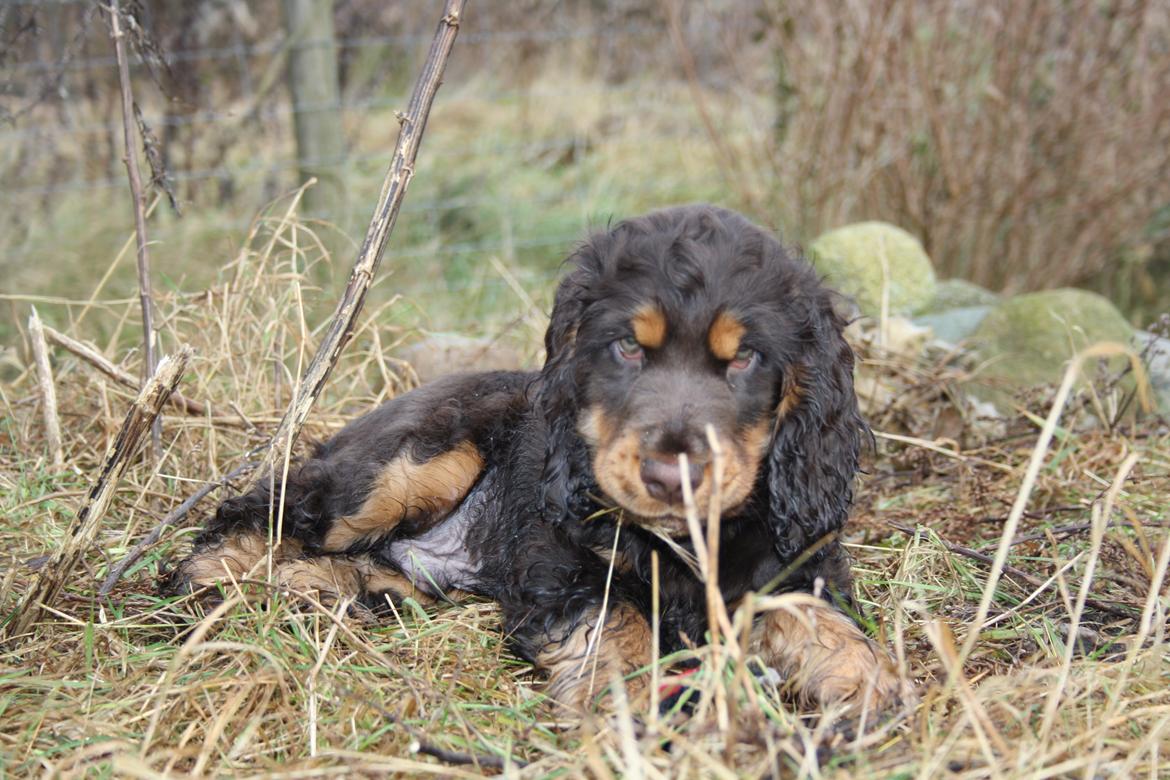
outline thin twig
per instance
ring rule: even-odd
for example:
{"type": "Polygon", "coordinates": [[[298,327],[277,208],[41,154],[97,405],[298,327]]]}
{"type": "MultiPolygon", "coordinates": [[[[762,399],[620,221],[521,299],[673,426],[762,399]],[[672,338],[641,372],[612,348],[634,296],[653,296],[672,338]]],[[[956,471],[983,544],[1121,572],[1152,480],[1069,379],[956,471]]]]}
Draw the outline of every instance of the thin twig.
{"type": "Polygon", "coordinates": [[[1046,540],[1051,535],[1058,540],[1092,529],[1092,523],[1081,523],[1049,528],[1042,532],[1021,535],[1014,538],[1009,545],[1014,546],[1028,542],[1046,540]]]}
{"type": "Polygon", "coordinates": [[[189,347],[182,347],[176,355],[160,361],[158,370],[136,398],[104,460],[102,467],[65,541],[49,563],[42,568],[36,580],[13,612],[6,617],[0,632],[8,640],[25,632],[37,621],[43,609],[51,606],[96,535],[99,524],[113,498],[118,484],[139,444],[141,437],[151,426],[168,396],[178,384],[192,353],[189,347]]]}
{"type": "Polygon", "coordinates": [[[256,462],[247,462],[238,466],[219,480],[205,484],[164,517],[152,531],[142,540],[112,569],[103,582],[98,593],[99,597],[107,596],[119,579],[123,576],[127,569],[140,559],[143,554],[158,541],[165,529],[180,522],[201,500],[215,490],[228,485],[231,481],[255,468],[256,462]]]}
{"type": "Polygon", "coordinates": [[[379,200],[343,294],[314,356],[301,379],[299,389],[284,416],[261,462],[256,478],[263,479],[282,457],[288,443],[295,440],[341,353],[351,337],[368,289],[376,274],[407,189],[414,174],[414,165],[433,100],[441,83],[443,73],[460,24],[466,0],[447,0],[425,64],[417,80],[407,111],[400,118],[401,126],[394,155],[384,182],[379,200]]]}
{"type": "MultiPolygon", "coordinates": [[[[99,352],[97,348],[87,343],[76,340],[48,326],[43,327],[48,340],[61,347],[90,364],[99,371],[114,381],[130,389],[138,389],[138,382],[133,375],[116,365],[99,352]]],[[[188,398],[177,392],[169,396],[168,403],[191,415],[201,417],[210,414],[208,404],[188,398]]],[[[244,425],[251,425],[245,419],[244,425]]]]}
{"type": "Polygon", "coordinates": [[[956,450],[944,447],[933,441],[925,439],[880,431],[874,430],[873,434],[875,438],[884,439],[923,448],[963,462],[972,462],[1012,474],[1016,469],[1010,465],[961,453],[956,450]]]}
{"type": "MultiPolygon", "coordinates": [[[[948,541],[934,532],[935,537],[950,552],[990,565],[994,563],[993,557],[970,548],[948,541]]],[[[1096,599],[1087,598],[1085,603],[1097,610],[1126,619],[1132,619],[1137,616],[1136,611],[1131,612],[1096,599]]],[[[1044,580],[1005,563],[1002,568],[1004,574],[1034,587],[1040,587],[1044,585],[1044,580]]],[[[887,521],[890,527],[913,538],[920,536],[920,531],[908,527],[892,521],[887,521]]]]}
{"type": "Polygon", "coordinates": [[[54,383],[43,326],[35,307],[32,307],[28,325],[31,346],[42,403],[42,414],[45,426],[46,442],[54,467],[61,468],[64,464],[64,459],[54,383]]]}
{"type": "MultiPolygon", "coordinates": [[[[139,296],[142,314],[144,363],[142,375],[143,385],[155,373],[157,365],[156,344],[156,334],[153,325],[153,308],[145,220],[145,208],[134,135],[135,127],[133,98],[124,36],[121,26],[121,13],[118,0],[110,0],[109,8],[111,29],[119,75],[125,156],[124,161],[127,169],[134,210],[139,296]]],[[[152,456],[156,462],[161,454],[161,419],[156,416],[152,424],[151,441],[152,456]]]]}

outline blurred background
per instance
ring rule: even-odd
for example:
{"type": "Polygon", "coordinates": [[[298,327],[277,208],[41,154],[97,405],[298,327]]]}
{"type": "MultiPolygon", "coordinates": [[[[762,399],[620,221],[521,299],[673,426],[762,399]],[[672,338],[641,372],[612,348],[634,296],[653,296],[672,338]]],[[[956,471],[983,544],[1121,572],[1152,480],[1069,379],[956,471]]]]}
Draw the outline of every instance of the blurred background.
{"type": "MultiPolygon", "coordinates": [[[[661,205],[705,199],[742,210],[799,244],[847,222],[881,218],[919,237],[941,277],[968,279],[1000,293],[1074,285],[1103,292],[1140,328],[1170,304],[1170,6],[1165,0],[855,0],[843,2],[617,0],[472,0],[428,126],[415,176],[374,291],[373,303],[402,297],[386,314],[393,325],[499,337],[545,307],[562,259],[586,229],[661,205]]],[[[154,282],[161,294],[198,291],[215,282],[261,218],[280,218],[302,180],[318,178],[301,203],[302,218],[319,239],[301,254],[323,315],[336,299],[380,188],[403,110],[436,26],[439,2],[363,0],[155,0],[127,4],[133,90],[145,136],[144,170],[156,180],[147,197],[154,282]]],[[[14,344],[32,301],[40,301],[47,320],[65,323],[87,299],[134,299],[133,220],[125,172],[117,73],[106,6],[89,0],[5,0],[0,9],[0,338],[14,344]]]]}

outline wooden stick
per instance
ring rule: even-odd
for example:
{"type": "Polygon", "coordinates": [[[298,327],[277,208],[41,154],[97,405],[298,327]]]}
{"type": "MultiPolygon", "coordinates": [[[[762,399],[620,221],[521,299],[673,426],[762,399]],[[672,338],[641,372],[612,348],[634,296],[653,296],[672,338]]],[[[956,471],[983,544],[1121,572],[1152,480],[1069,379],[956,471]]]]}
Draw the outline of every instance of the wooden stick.
{"type": "Polygon", "coordinates": [[[32,307],[28,325],[32,351],[42,403],[42,412],[45,428],[46,442],[54,467],[61,468],[64,464],[64,457],[62,445],[55,389],[43,325],[34,306],[32,307]]]}
{"type": "Polygon", "coordinates": [[[164,517],[152,531],[142,540],[112,569],[103,582],[98,593],[99,597],[106,597],[129,567],[139,560],[145,552],[157,542],[165,529],[179,522],[204,498],[216,489],[227,486],[234,479],[252,470],[256,466],[256,462],[247,462],[238,466],[219,480],[205,484],[164,517]]]}
{"type": "MultiPolygon", "coordinates": [[[[90,364],[113,381],[132,389],[138,389],[138,381],[133,375],[116,365],[99,352],[95,346],[79,341],[57,331],[49,326],[43,326],[45,334],[49,340],[90,364]]],[[[176,392],[169,397],[168,403],[189,414],[202,417],[208,414],[208,405],[186,397],[176,392]]]]}
{"type": "MultiPolygon", "coordinates": [[[[133,204],[137,253],[137,267],[139,294],[142,316],[144,362],[142,376],[143,386],[149,377],[155,375],[157,366],[156,335],[153,325],[153,304],[145,222],[145,209],[134,134],[134,108],[128,62],[118,0],[110,0],[109,6],[111,30],[119,75],[125,156],[124,161],[127,169],[133,204]]],[[[151,447],[153,460],[157,461],[161,455],[161,421],[157,416],[152,423],[151,447]]]]}
{"type": "Polygon", "coordinates": [[[118,485],[143,435],[152,425],[167,398],[179,382],[192,353],[189,347],[184,347],[174,356],[162,360],[156,373],[141,391],[126,416],[117,436],[105,458],[100,472],[61,547],[43,568],[14,611],[6,617],[0,629],[0,636],[10,640],[24,633],[34,625],[44,608],[52,605],[80,560],[95,538],[100,521],[108,508],[118,485]]]}
{"type": "Polygon", "coordinates": [[[288,445],[295,440],[325,384],[341,352],[349,341],[369,287],[374,279],[407,189],[414,174],[415,162],[430,110],[458,30],[466,0],[446,0],[444,14],[440,21],[426,61],[417,81],[406,113],[400,117],[401,125],[395,151],[365,238],[351,271],[350,278],[317,350],[300,381],[300,385],[262,459],[254,479],[264,479],[283,455],[288,445]]]}

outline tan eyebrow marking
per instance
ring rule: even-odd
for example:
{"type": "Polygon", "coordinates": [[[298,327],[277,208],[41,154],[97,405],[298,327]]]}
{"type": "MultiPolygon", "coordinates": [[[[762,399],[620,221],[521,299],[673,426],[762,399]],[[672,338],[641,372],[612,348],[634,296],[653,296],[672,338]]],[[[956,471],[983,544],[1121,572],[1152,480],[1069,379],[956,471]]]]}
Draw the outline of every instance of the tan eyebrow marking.
{"type": "Polygon", "coordinates": [[[712,353],[721,360],[732,360],[739,350],[741,340],[746,331],[745,326],[734,316],[726,312],[720,312],[710,327],[708,334],[708,343],[712,353]]]}
{"type": "Polygon", "coordinates": [[[635,338],[642,347],[653,349],[660,348],[665,342],[667,330],[667,322],[664,314],[656,304],[650,303],[642,306],[636,311],[631,320],[635,338]]]}

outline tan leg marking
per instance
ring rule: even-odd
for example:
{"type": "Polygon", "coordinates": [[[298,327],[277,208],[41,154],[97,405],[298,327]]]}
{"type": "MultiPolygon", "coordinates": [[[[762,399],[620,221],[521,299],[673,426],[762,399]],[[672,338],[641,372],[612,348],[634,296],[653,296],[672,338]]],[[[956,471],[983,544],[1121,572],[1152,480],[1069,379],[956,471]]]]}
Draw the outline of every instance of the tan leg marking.
{"type": "MultiPolygon", "coordinates": [[[[411,597],[424,604],[434,603],[434,598],[418,589],[405,575],[374,561],[368,556],[322,556],[305,558],[299,540],[287,539],[282,541],[274,558],[276,584],[289,590],[311,596],[325,604],[333,604],[340,598],[393,591],[400,598],[411,597]]],[[[224,582],[263,578],[267,548],[267,538],[255,532],[232,535],[216,545],[197,552],[179,564],[182,576],[192,591],[224,582]]]]}
{"type": "MultiPolygon", "coordinates": [[[[548,672],[547,694],[562,707],[578,710],[587,710],[595,694],[608,687],[614,675],[623,677],[650,663],[651,635],[646,619],[632,607],[622,604],[611,609],[600,636],[596,637],[597,613],[586,616],[582,624],[560,641],[548,645],[538,654],[537,665],[548,672]],[[596,676],[593,670],[596,657],[596,676]]],[[[647,684],[644,675],[625,682],[629,698],[635,698],[645,690],[647,684]]]]}
{"type": "Polygon", "coordinates": [[[741,340],[746,331],[745,326],[734,316],[726,312],[720,312],[716,317],[708,332],[708,345],[713,355],[719,359],[728,361],[733,360],[740,347],[741,340]]]}
{"type": "MultiPolygon", "coordinates": [[[[193,591],[223,582],[253,578],[263,570],[263,562],[268,552],[268,541],[264,535],[254,532],[232,534],[215,545],[197,551],[179,564],[182,577],[193,591]]],[[[293,539],[284,539],[274,553],[274,563],[279,563],[293,559],[301,555],[302,549],[300,542],[293,539]]]]}
{"type": "Polygon", "coordinates": [[[649,303],[640,307],[635,313],[631,320],[635,338],[641,346],[652,349],[659,349],[665,342],[667,331],[667,319],[657,304],[649,303]]]}
{"type": "Polygon", "coordinates": [[[368,498],[355,514],[335,520],[325,537],[324,548],[328,551],[343,551],[366,536],[384,534],[392,530],[406,517],[429,514],[431,520],[439,520],[459,504],[475,482],[484,466],[484,460],[472,442],[466,441],[420,465],[406,456],[391,460],[378,476],[368,498]]]}
{"type": "Polygon", "coordinates": [[[362,573],[365,592],[372,594],[377,594],[391,591],[401,598],[412,598],[422,604],[432,604],[437,600],[427,593],[417,588],[412,580],[399,572],[373,562],[366,558],[359,561],[362,573]]]}
{"type": "Polygon", "coordinates": [[[400,573],[374,562],[367,556],[344,557],[320,556],[290,561],[281,565],[277,572],[277,584],[291,591],[311,596],[326,605],[332,605],[342,598],[356,598],[365,594],[376,594],[392,590],[400,598],[411,597],[425,604],[433,603],[433,598],[417,590],[409,579],[400,573]]]}
{"type": "Polygon", "coordinates": [[[803,701],[822,704],[844,704],[852,707],[879,710],[898,704],[905,688],[888,653],[867,636],[845,615],[831,605],[811,597],[767,613],[759,620],[753,630],[751,649],[784,676],[803,701]]]}

